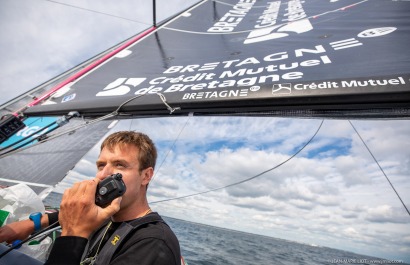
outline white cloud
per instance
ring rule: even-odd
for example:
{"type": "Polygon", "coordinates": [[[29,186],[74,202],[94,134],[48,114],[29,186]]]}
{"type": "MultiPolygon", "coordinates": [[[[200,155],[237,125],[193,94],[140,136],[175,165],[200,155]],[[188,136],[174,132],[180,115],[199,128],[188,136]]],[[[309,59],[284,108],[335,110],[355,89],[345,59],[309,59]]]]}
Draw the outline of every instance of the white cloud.
{"type": "MultiPolygon", "coordinates": [[[[0,3],[0,33],[2,37],[0,41],[0,49],[2,77],[0,83],[3,92],[0,104],[17,96],[65,71],[128,38],[147,27],[146,25],[104,15],[98,14],[45,1],[35,2],[24,0],[7,0],[0,3]]],[[[104,1],[100,3],[93,1],[94,7],[105,6],[110,1],[104,1]]],[[[118,2],[109,7],[113,11],[118,9],[118,2]]],[[[129,8],[131,10],[143,12],[140,8],[129,8]]]]}
{"type": "Polygon", "coordinates": [[[367,210],[367,214],[366,219],[372,222],[389,223],[407,223],[410,221],[408,220],[409,216],[403,208],[395,208],[389,205],[381,205],[374,208],[370,208],[367,210]]]}
{"type": "MultiPolygon", "coordinates": [[[[315,244],[346,249],[375,256],[379,251],[379,246],[389,238],[392,249],[404,244],[392,239],[409,225],[402,222],[409,216],[398,215],[398,211],[404,211],[382,174],[369,156],[363,150],[358,153],[359,143],[353,144],[355,135],[347,121],[326,121],[321,131],[311,146],[287,163],[282,166],[251,181],[225,189],[181,200],[184,205],[193,212],[200,209],[197,215],[188,214],[184,217],[196,221],[218,210],[225,211],[225,216],[218,215],[216,220],[206,220],[208,224],[230,227],[237,227],[245,231],[272,235],[298,241],[315,242],[315,244]],[[325,146],[339,140],[339,136],[346,144],[344,152],[336,152],[323,156],[317,149],[330,150],[325,146]],[[336,130],[333,128],[342,128],[344,134],[340,133],[337,137],[328,133],[336,130]],[[395,205],[391,212],[379,207],[381,205],[395,205]],[[252,222],[237,222],[250,215],[252,222]]],[[[215,122],[216,118],[206,118],[202,117],[197,120],[192,117],[160,171],[170,173],[165,176],[173,176],[178,182],[178,196],[185,195],[234,183],[256,175],[286,159],[309,137],[308,133],[299,134],[301,140],[293,142],[288,140],[289,133],[272,135],[261,138],[259,126],[268,121],[264,118],[257,120],[235,118],[227,123],[223,129],[224,134],[220,134],[221,121],[215,122]],[[250,139],[246,144],[242,144],[244,138],[255,139],[259,137],[264,144],[254,145],[250,139]],[[239,128],[249,128],[243,131],[238,129],[230,133],[228,127],[233,129],[236,121],[239,128]],[[248,129],[254,127],[255,131],[248,129]]],[[[382,164],[387,168],[393,181],[400,180],[399,188],[406,201],[410,201],[405,191],[410,187],[410,183],[400,174],[402,165],[398,162],[406,158],[406,151],[398,151],[391,160],[388,155],[382,164]]],[[[173,142],[170,131],[172,126],[178,127],[186,122],[186,118],[165,120],[158,119],[150,123],[145,120],[143,127],[160,127],[165,131],[164,138],[154,132],[157,141],[173,142]]],[[[316,120],[303,120],[306,127],[303,132],[314,131],[318,124],[316,120]]],[[[298,120],[278,119],[277,123],[286,121],[288,128],[297,128],[298,120]]],[[[408,121],[393,124],[387,123],[384,127],[407,127],[408,121]]],[[[179,218],[178,213],[168,208],[164,213],[179,218]]],[[[366,124],[368,130],[379,131],[378,126],[366,124]]],[[[363,123],[355,121],[357,127],[363,123]]],[[[407,130],[401,129],[406,136],[407,130]]]]}

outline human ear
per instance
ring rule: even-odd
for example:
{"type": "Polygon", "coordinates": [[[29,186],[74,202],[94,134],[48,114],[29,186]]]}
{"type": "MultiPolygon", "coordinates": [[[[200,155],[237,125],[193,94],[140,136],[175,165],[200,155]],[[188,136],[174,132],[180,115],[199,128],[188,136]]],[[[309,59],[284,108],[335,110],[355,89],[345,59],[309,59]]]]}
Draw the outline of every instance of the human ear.
{"type": "Polygon", "coordinates": [[[142,172],[142,184],[144,185],[148,185],[152,178],[154,174],[154,171],[152,167],[151,167],[144,169],[142,172]]]}

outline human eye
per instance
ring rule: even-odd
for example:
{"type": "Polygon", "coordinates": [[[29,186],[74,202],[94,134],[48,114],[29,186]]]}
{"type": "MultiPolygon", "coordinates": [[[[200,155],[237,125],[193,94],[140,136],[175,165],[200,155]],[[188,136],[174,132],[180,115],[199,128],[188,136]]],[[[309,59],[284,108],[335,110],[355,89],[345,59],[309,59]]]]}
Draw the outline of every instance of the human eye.
{"type": "Polygon", "coordinates": [[[105,167],[105,163],[98,163],[96,164],[97,166],[98,171],[104,170],[102,169],[105,167]]]}
{"type": "Polygon", "coordinates": [[[123,163],[121,162],[118,162],[114,163],[114,166],[117,168],[124,168],[127,166],[123,163]]]}

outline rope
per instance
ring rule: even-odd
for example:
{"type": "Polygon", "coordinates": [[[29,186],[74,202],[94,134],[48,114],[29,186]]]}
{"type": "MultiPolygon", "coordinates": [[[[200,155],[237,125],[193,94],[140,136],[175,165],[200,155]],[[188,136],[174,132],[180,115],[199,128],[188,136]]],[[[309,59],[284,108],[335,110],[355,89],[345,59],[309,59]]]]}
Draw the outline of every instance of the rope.
{"type": "Polygon", "coordinates": [[[151,202],[149,203],[153,204],[157,203],[170,201],[175,200],[182,199],[195,196],[204,194],[234,186],[244,183],[257,178],[265,174],[278,168],[286,163],[292,159],[308,146],[316,136],[317,134],[320,130],[324,122],[324,120],[322,120],[319,126],[316,131],[313,135],[303,146],[303,147],[287,159],[275,166],[256,175],[252,177],[245,179],[241,181],[230,184],[220,187],[192,194],[162,200],[151,202]]]}
{"type": "Polygon", "coordinates": [[[190,116],[186,119],[186,120],[185,124],[183,126],[180,130],[172,145],[169,149],[164,158],[159,166],[157,170],[155,170],[154,176],[152,178],[151,182],[152,182],[161,168],[171,151],[174,147],[180,136],[188,123],[190,116]]]}
{"type": "Polygon", "coordinates": [[[139,23],[150,26],[151,24],[144,22],[127,18],[121,16],[117,16],[112,14],[102,12],[94,10],[81,7],[65,3],[63,3],[51,0],[44,0],[55,4],[57,4],[67,6],[74,8],[80,9],[86,11],[95,13],[108,16],[117,18],[133,22],[139,23]]]}
{"type": "Polygon", "coordinates": [[[377,160],[370,149],[357,130],[351,121],[349,119],[349,122],[358,136],[374,160],[375,162],[378,166],[380,170],[383,174],[393,190],[396,194],[402,204],[409,215],[410,217],[410,212],[401,198],[399,194],[394,187],[392,183],[377,160]]]}
{"type": "Polygon", "coordinates": [[[164,104],[165,104],[167,108],[170,112],[171,115],[174,111],[182,109],[180,107],[172,108],[166,101],[166,99],[164,95],[160,93],[156,93],[160,98],[164,104]]]}
{"type": "MultiPolygon", "coordinates": [[[[147,94],[140,94],[129,99],[120,104],[118,108],[112,112],[108,114],[95,119],[76,126],[75,127],[50,136],[45,139],[39,141],[29,146],[24,147],[19,149],[13,150],[6,153],[0,154],[0,159],[33,147],[61,136],[72,132],[79,129],[110,118],[117,116],[121,114],[120,111],[122,107],[131,101],[146,95],[147,94]]],[[[166,102],[165,96],[162,96],[164,95],[158,93],[158,94],[165,105],[170,111],[171,115],[175,110],[179,110],[180,108],[179,107],[173,108],[166,102]]]]}

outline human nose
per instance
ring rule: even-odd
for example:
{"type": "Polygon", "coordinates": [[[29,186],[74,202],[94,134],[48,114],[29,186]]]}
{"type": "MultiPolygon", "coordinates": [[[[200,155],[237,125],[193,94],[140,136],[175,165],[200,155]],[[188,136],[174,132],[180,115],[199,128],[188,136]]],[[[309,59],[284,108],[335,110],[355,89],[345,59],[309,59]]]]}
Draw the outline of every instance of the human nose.
{"type": "Polygon", "coordinates": [[[114,172],[113,168],[108,165],[105,165],[104,168],[97,173],[97,179],[98,177],[101,181],[102,180],[111,175],[115,173],[114,172]]]}

